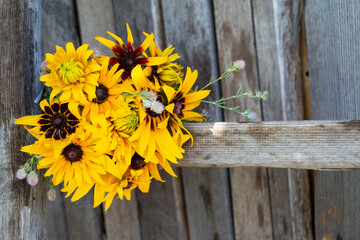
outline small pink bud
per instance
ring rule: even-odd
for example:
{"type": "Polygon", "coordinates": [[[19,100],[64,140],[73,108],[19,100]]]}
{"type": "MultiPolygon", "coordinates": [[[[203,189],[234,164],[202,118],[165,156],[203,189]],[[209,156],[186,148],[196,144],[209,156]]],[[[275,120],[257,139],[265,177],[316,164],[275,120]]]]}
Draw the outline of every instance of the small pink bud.
{"type": "Polygon", "coordinates": [[[257,116],[256,112],[251,112],[249,115],[249,120],[251,121],[255,121],[257,117],[257,116]]]}
{"type": "Polygon", "coordinates": [[[56,199],[56,190],[53,188],[52,188],[47,192],[47,196],[50,201],[55,201],[56,199]]]}
{"type": "Polygon", "coordinates": [[[266,90],[264,91],[263,92],[263,96],[264,94],[268,95],[268,91],[266,90]]]}
{"type": "Polygon", "coordinates": [[[164,106],[161,102],[157,101],[154,101],[151,106],[151,110],[158,114],[162,114],[162,113],[164,110],[164,106]]]}
{"type": "Polygon", "coordinates": [[[27,176],[27,182],[30,186],[34,186],[38,184],[39,179],[38,178],[38,174],[37,176],[36,171],[31,171],[27,176]]]}
{"type": "Polygon", "coordinates": [[[46,74],[47,73],[49,69],[47,68],[48,62],[47,61],[43,61],[41,64],[40,68],[42,73],[46,74]]]}
{"type": "Polygon", "coordinates": [[[31,171],[31,168],[29,163],[26,163],[24,166],[24,168],[27,174],[31,171]]]}
{"type": "Polygon", "coordinates": [[[246,64],[245,65],[245,61],[243,60],[238,60],[233,63],[233,64],[235,68],[235,69],[240,70],[244,69],[246,64]]]}
{"type": "Polygon", "coordinates": [[[16,178],[21,180],[26,178],[27,174],[27,172],[26,172],[24,167],[21,167],[16,173],[16,178]]]}
{"type": "Polygon", "coordinates": [[[99,49],[97,48],[93,48],[92,50],[94,51],[92,55],[90,56],[93,58],[99,58],[101,55],[101,53],[99,49]]]}

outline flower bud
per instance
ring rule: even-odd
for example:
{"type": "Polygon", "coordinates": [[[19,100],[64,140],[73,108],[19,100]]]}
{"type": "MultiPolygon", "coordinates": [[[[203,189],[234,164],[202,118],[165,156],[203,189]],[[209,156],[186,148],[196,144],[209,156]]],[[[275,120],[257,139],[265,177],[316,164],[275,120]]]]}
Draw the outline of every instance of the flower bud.
{"type": "Polygon", "coordinates": [[[41,64],[40,68],[42,73],[46,73],[44,74],[48,73],[48,69],[49,70],[47,67],[48,63],[47,61],[43,61],[41,64]]]}
{"type": "Polygon", "coordinates": [[[25,168],[23,165],[16,173],[16,178],[21,180],[26,178],[27,174],[26,170],[25,172],[25,168]]]}
{"type": "Polygon", "coordinates": [[[256,112],[251,112],[248,117],[250,121],[255,121],[257,118],[257,116],[256,112]]]}
{"type": "Polygon", "coordinates": [[[162,114],[162,113],[164,110],[164,106],[161,102],[157,101],[154,101],[152,104],[150,109],[154,112],[158,114],[162,114]]]}
{"type": "Polygon", "coordinates": [[[47,196],[50,201],[55,201],[56,199],[56,194],[57,194],[55,189],[53,188],[49,188],[51,189],[47,192],[47,196]]]}
{"type": "Polygon", "coordinates": [[[24,168],[27,174],[31,171],[31,167],[29,163],[26,163],[24,166],[24,168]]]}
{"type": "Polygon", "coordinates": [[[37,176],[36,171],[31,171],[27,176],[27,182],[30,186],[34,186],[38,184],[39,179],[38,178],[38,174],[37,176]]]}
{"type": "Polygon", "coordinates": [[[244,60],[238,60],[233,63],[233,64],[236,70],[241,70],[245,68],[245,64],[246,65],[244,60]]]}
{"type": "Polygon", "coordinates": [[[142,101],[143,99],[143,107],[146,108],[150,108],[153,102],[156,101],[157,97],[155,93],[149,91],[149,92],[144,93],[143,96],[142,101]]]}
{"type": "Polygon", "coordinates": [[[99,49],[97,48],[93,48],[93,50],[92,48],[93,52],[91,56],[93,58],[99,58],[101,55],[101,53],[99,49]]]}

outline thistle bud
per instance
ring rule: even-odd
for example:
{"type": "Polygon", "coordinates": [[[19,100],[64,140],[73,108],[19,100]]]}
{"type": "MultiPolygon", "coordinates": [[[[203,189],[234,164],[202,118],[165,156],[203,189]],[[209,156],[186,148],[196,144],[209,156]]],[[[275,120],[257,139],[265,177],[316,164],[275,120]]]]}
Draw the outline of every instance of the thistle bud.
{"type": "Polygon", "coordinates": [[[41,69],[41,73],[43,74],[47,74],[49,71],[48,67],[47,69],[48,62],[47,61],[43,61],[41,64],[40,69],[41,69]]]}
{"type": "Polygon", "coordinates": [[[251,112],[248,117],[250,121],[255,121],[257,118],[257,116],[256,112],[251,112]]]}
{"type": "Polygon", "coordinates": [[[50,201],[55,201],[56,199],[56,190],[53,188],[49,188],[51,189],[47,192],[47,196],[50,201]]]}
{"type": "Polygon", "coordinates": [[[16,178],[21,180],[26,178],[27,174],[26,170],[25,172],[25,168],[23,165],[16,173],[16,178]]]}
{"type": "Polygon", "coordinates": [[[238,60],[234,62],[233,65],[234,66],[236,70],[241,70],[245,68],[245,64],[246,65],[244,60],[238,60]]]}
{"type": "Polygon", "coordinates": [[[154,101],[152,104],[150,109],[154,112],[158,114],[162,114],[162,113],[164,110],[164,106],[161,102],[157,101],[154,101]]]}
{"type": "Polygon", "coordinates": [[[146,108],[150,108],[153,102],[156,101],[157,97],[155,93],[149,91],[149,92],[144,93],[143,96],[142,100],[143,102],[143,107],[146,108]]]}
{"type": "Polygon", "coordinates": [[[34,186],[38,184],[39,179],[38,178],[38,174],[37,176],[36,171],[31,171],[27,176],[26,180],[27,182],[30,186],[34,186]]]}
{"type": "Polygon", "coordinates": [[[27,174],[31,171],[31,167],[29,163],[26,163],[24,166],[24,170],[25,170],[27,174]]]}
{"type": "Polygon", "coordinates": [[[92,48],[93,52],[91,56],[91,58],[99,58],[101,55],[101,53],[99,49],[97,48],[93,48],[93,50],[92,48]]]}

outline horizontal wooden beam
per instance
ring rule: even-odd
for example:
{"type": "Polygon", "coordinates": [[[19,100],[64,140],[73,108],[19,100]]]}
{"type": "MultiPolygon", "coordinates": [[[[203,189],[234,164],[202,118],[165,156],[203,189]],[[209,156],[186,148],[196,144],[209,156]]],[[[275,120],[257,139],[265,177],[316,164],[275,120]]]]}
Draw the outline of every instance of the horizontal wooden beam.
{"type": "Polygon", "coordinates": [[[220,122],[216,123],[192,123],[186,124],[187,129],[191,132],[194,138],[194,145],[192,148],[188,142],[185,147],[186,151],[183,159],[179,160],[179,166],[184,167],[228,167],[251,166],[264,167],[287,168],[323,170],[334,170],[353,169],[360,168],[360,121],[296,121],[292,122],[273,122],[239,123],[220,122]]]}

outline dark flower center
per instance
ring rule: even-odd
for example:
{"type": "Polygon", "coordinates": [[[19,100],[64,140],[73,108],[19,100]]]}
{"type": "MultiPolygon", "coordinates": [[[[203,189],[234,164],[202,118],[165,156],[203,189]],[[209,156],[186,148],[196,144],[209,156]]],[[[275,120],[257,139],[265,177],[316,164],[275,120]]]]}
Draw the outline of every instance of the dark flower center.
{"type": "Polygon", "coordinates": [[[95,93],[97,97],[93,99],[92,98],[92,102],[100,104],[107,100],[109,96],[109,92],[107,87],[106,87],[102,84],[98,84],[100,85],[96,87],[96,89],[95,93]]]}
{"type": "Polygon", "coordinates": [[[131,53],[127,54],[123,54],[125,55],[121,58],[120,64],[123,69],[128,72],[132,72],[131,71],[136,65],[136,57],[131,53]]]}
{"type": "Polygon", "coordinates": [[[180,115],[182,111],[182,107],[183,108],[180,102],[179,101],[175,101],[177,102],[174,102],[174,106],[175,104],[173,112],[178,115],[180,115]]]}
{"type": "Polygon", "coordinates": [[[132,185],[132,182],[128,182],[128,185],[122,189],[130,189],[132,185]]]}
{"type": "Polygon", "coordinates": [[[62,152],[62,154],[65,158],[67,160],[71,162],[81,161],[83,154],[83,152],[80,146],[76,145],[72,143],[67,146],[66,146],[62,152]]]}
{"type": "Polygon", "coordinates": [[[65,127],[67,122],[66,117],[64,115],[60,114],[56,114],[53,116],[52,123],[54,128],[57,129],[61,129],[65,127]]]}
{"type": "Polygon", "coordinates": [[[129,166],[133,169],[138,170],[146,166],[146,164],[143,157],[142,158],[139,154],[135,153],[132,158],[131,161],[131,165],[129,166]]]}

